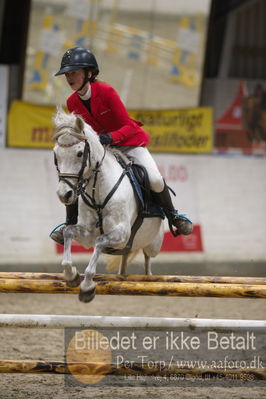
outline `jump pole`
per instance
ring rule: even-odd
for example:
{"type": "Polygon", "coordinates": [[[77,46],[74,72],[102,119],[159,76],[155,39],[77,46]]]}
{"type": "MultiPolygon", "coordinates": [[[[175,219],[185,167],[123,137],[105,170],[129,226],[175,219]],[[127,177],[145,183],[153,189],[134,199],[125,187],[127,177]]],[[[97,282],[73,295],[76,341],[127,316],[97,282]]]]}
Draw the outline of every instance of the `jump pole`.
{"type": "MultiPolygon", "coordinates": [[[[104,364],[105,368],[104,372],[100,373],[103,375],[126,376],[130,375],[135,376],[143,375],[146,376],[154,376],[189,375],[189,377],[201,377],[209,379],[218,377],[221,378],[230,378],[230,375],[234,376],[238,375],[240,381],[242,376],[246,375],[251,376],[253,380],[266,380],[266,368],[254,369],[239,369],[235,368],[227,369],[208,369],[208,370],[201,368],[179,368],[173,365],[168,365],[164,368],[143,363],[133,363],[129,368],[122,365],[118,367],[112,364],[108,365],[104,364]]],[[[42,361],[20,360],[2,360],[0,363],[0,373],[38,373],[59,374],[86,375],[97,375],[96,369],[97,370],[102,367],[103,363],[67,363],[55,361],[42,361]]]]}
{"type": "Polygon", "coordinates": [[[220,329],[229,328],[266,328],[266,320],[245,320],[223,319],[209,319],[187,318],[170,318],[148,317],[132,317],[98,316],[60,315],[21,314],[0,314],[0,327],[15,328],[48,328],[52,329],[69,328],[99,328],[108,327],[119,328],[123,327],[134,328],[157,328],[161,327],[168,328],[192,328],[190,329],[203,328],[220,329]]]}
{"type": "MultiPolygon", "coordinates": [[[[177,296],[200,297],[238,298],[266,298],[266,285],[229,284],[199,283],[156,282],[128,281],[100,281],[96,283],[96,294],[105,295],[131,295],[154,296],[177,296]]],[[[0,292],[9,293],[35,293],[58,294],[75,294],[79,293],[80,287],[72,288],[68,287],[65,282],[56,280],[34,280],[12,279],[0,279],[0,292]]]]}
{"type": "MultiPolygon", "coordinates": [[[[94,277],[94,281],[136,281],[159,282],[177,282],[196,283],[235,284],[262,285],[266,285],[266,278],[262,277],[249,277],[227,276],[196,276],[190,275],[186,276],[182,275],[134,275],[106,274],[96,274],[94,277]]],[[[48,273],[26,272],[0,272],[0,279],[26,279],[33,280],[31,279],[44,280],[55,280],[64,281],[64,277],[63,273],[48,273]]],[[[84,277],[83,273],[80,277],[84,277]]]]}

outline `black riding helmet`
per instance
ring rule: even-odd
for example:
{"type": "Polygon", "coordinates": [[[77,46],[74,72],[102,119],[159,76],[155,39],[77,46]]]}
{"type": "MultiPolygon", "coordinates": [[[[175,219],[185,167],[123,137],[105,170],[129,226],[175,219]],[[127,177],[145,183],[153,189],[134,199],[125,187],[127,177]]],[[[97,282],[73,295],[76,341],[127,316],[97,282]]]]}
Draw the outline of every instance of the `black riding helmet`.
{"type": "MultiPolygon", "coordinates": [[[[66,73],[67,72],[79,69],[83,69],[87,72],[88,71],[92,71],[92,76],[91,81],[94,81],[96,76],[99,74],[99,70],[97,62],[95,57],[93,53],[86,49],[81,47],[76,47],[70,49],[66,51],[62,58],[60,70],[53,76],[58,76],[66,73]]],[[[86,73],[83,84],[79,90],[81,90],[89,80],[86,73]]]]}

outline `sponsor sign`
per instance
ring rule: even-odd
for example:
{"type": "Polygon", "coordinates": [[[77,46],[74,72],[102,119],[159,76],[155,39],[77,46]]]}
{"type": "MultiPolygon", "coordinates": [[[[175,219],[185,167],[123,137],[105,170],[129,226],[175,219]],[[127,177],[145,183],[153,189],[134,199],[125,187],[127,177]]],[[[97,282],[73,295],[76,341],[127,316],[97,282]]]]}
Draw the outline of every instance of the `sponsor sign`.
{"type": "Polygon", "coordinates": [[[55,107],[43,106],[31,104],[17,100],[12,103],[9,111],[8,120],[8,138],[7,142],[10,147],[40,148],[52,148],[53,145],[52,136],[54,128],[52,122],[52,118],[56,111],[55,107]]]}
{"type": "Polygon", "coordinates": [[[153,152],[165,152],[188,153],[206,153],[211,152],[213,147],[212,132],[212,108],[198,108],[175,110],[157,110],[145,111],[130,111],[130,115],[135,119],[139,120],[144,124],[145,128],[150,134],[150,142],[149,149],[153,152]]]}
{"type": "MultiPolygon", "coordinates": [[[[211,108],[196,108],[192,109],[153,111],[138,111],[140,110],[129,111],[132,118],[142,121],[150,135],[150,143],[149,148],[151,152],[192,153],[207,153],[212,151],[212,112],[211,108]]],[[[8,119],[8,145],[16,147],[37,148],[51,148],[53,144],[51,137],[53,132],[52,117],[55,112],[55,107],[43,106],[31,104],[20,101],[14,101],[11,106],[8,119]]]]}

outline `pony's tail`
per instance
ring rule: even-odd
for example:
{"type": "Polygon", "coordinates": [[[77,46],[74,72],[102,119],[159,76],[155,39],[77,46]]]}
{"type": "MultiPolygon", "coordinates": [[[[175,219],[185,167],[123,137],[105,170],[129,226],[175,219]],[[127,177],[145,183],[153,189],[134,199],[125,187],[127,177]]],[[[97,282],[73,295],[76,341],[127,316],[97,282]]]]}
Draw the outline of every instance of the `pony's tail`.
{"type": "MultiPolygon", "coordinates": [[[[120,255],[108,255],[106,254],[104,255],[105,257],[106,271],[109,272],[114,272],[119,270],[120,264],[122,260],[122,256],[120,255]]],[[[127,262],[128,265],[133,261],[137,254],[138,254],[139,250],[135,250],[135,251],[130,252],[127,262]]]]}

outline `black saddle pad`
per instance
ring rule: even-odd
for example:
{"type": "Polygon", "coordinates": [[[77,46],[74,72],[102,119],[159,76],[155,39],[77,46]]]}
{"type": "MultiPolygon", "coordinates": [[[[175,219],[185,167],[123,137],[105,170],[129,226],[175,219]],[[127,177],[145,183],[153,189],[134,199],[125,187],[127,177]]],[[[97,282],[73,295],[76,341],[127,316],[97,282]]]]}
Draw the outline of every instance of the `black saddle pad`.
{"type": "Polygon", "coordinates": [[[150,184],[148,175],[147,171],[145,167],[139,164],[133,163],[131,169],[133,173],[134,177],[136,181],[135,183],[131,181],[132,185],[141,205],[143,217],[159,217],[163,218],[165,217],[164,213],[162,209],[155,201],[154,197],[150,188],[150,184]]]}

